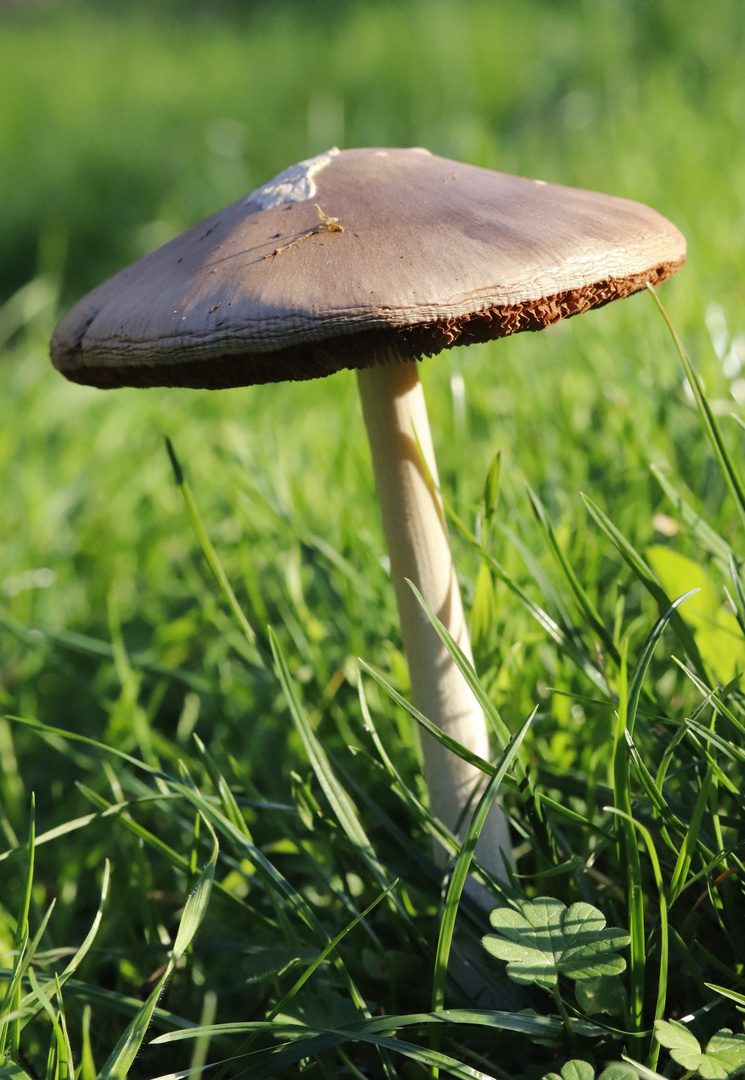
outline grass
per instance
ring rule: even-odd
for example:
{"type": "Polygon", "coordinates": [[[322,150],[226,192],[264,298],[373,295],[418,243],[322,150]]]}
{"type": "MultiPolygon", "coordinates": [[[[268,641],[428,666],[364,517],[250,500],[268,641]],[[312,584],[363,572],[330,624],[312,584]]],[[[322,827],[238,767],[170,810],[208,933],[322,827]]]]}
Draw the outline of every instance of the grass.
{"type": "Polygon", "coordinates": [[[0,1010],[1,1076],[117,1076],[155,1077],[212,1063],[207,1075],[474,1076],[539,1078],[580,1057],[598,1074],[622,1055],[677,1076],[670,1031],[654,1021],[684,1020],[703,1048],[724,1027],[738,1035],[745,991],[742,888],[743,754],[742,406],[745,186],[741,131],[743,24],[736,0],[705,9],[689,3],[528,3],[218,6],[210,18],[178,4],[120,9],[78,3],[2,10],[0,27],[0,111],[2,268],[0,434],[0,964],[6,990],[0,1010]],[[394,609],[353,377],[216,394],[176,391],[102,393],[67,384],[49,368],[45,341],[62,306],[99,278],[290,163],[333,144],[415,144],[488,166],[640,198],[668,214],[689,236],[689,265],[660,292],[706,392],[686,392],[682,361],[651,296],[643,295],[547,332],[445,355],[422,367],[459,571],[472,620],[479,693],[522,744],[508,771],[507,799],[521,856],[511,889],[493,888],[495,909],[548,898],[591,905],[630,938],[624,973],[589,979],[559,975],[555,996],[537,983],[514,982],[480,944],[489,920],[460,894],[468,848],[449,878],[430,861],[431,837],[443,831],[427,809],[394,609]],[[163,437],[170,438],[191,497],[175,481],[163,437]],[[470,971],[494,1007],[479,1012],[470,971]]]}

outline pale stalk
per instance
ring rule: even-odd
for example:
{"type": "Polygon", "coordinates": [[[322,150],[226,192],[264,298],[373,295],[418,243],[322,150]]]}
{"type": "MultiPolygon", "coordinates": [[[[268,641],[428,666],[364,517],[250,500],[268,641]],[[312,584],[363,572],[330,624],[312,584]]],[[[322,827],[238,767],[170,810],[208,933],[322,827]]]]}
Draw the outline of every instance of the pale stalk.
{"type": "MultiPolygon", "coordinates": [[[[431,625],[405,579],[410,579],[469,659],[473,656],[449,544],[429,423],[417,363],[403,361],[393,349],[379,357],[380,362],[357,373],[363,411],[371,449],[376,486],[399,613],[404,649],[409,667],[413,705],[450,736],[485,759],[492,760],[485,716],[463,677],[431,625]]],[[[432,812],[461,837],[468,820],[463,821],[466,807],[473,809],[487,778],[426,733],[422,735],[423,766],[432,812]]],[[[502,810],[496,804],[485,824],[476,849],[476,857],[491,873],[505,880],[504,855],[512,862],[508,830],[502,810]]]]}

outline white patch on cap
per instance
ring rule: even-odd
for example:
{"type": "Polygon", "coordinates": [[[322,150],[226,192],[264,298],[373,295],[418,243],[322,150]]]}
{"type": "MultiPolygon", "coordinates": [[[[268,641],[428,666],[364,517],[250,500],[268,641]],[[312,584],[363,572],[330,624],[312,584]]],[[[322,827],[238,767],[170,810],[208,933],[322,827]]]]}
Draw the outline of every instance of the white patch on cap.
{"type": "Polygon", "coordinates": [[[262,210],[273,208],[284,204],[302,202],[315,197],[317,189],[313,178],[339,154],[339,148],[333,147],[328,151],[294,165],[284,170],[267,183],[256,189],[246,197],[245,202],[257,206],[262,210]]]}

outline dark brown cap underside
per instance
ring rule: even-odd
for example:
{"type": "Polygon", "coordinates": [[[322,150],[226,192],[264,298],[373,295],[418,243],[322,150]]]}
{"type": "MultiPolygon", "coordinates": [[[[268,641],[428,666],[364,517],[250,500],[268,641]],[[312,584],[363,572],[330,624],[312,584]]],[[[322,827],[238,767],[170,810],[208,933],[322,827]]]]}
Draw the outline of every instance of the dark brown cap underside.
{"type": "Polygon", "coordinates": [[[392,348],[398,351],[402,360],[418,360],[454,346],[481,343],[524,331],[538,331],[565,319],[630,295],[649,284],[656,285],[672,275],[683,264],[681,260],[659,266],[649,271],[614,280],[608,280],[536,300],[512,305],[503,305],[473,314],[399,328],[381,328],[336,337],[269,352],[250,352],[168,363],[130,364],[121,367],[105,366],[72,367],[64,372],[70,380],[102,388],[161,386],[218,389],[285,381],[298,381],[328,376],[343,368],[360,369],[374,365],[378,356],[392,348]]]}

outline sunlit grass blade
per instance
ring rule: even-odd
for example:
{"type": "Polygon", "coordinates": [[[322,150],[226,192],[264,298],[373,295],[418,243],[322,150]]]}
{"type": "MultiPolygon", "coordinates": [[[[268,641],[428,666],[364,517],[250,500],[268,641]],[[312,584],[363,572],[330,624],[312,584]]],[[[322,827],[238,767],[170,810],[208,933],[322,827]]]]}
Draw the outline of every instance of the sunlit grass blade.
{"type": "MultiPolygon", "coordinates": [[[[559,1019],[527,1011],[518,1012],[484,1009],[455,1008],[441,1011],[380,1016],[357,1022],[338,1030],[348,1037],[359,1031],[390,1033],[408,1027],[445,1026],[449,1024],[472,1026],[486,1030],[508,1031],[531,1038],[544,1039],[550,1043],[559,1042],[564,1034],[564,1025],[559,1019]]],[[[165,1033],[152,1040],[153,1044],[161,1045],[193,1039],[204,1033],[215,1034],[239,1034],[258,1029],[292,1033],[304,1029],[313,1031],[313,1025],[303,1025],[297,1022],[237,1021],[198,1028],[194,1027],[165,1033]]],[[[579,1020],[576,1025],[577,1034],[590,1038],[602,1035],[606,1029],[602,1025],[579,1020]]]]}
{"type": "Polygon", "coordinates": [[[612,636],[606,628],[596,607],[581,584],[560,545],[553,526],[543,505],[534,491],[528,485],[527,492],[534,513],[548,543],[549,548],[564,576],[579,608],[583,613],[589,625],[597,635],[606,650],[615,663],[619,663],[620,657],[612,636]]]}
{"type": "Polygon", "coordinates": [[[706,985],[715,992],[735,1002],[741,1006],[745,1006],[745,994],[741,994],[727,988],[717,985],[718,984],[707,983],[706,985]]]}
{"type": "MultiPolygon", "coordinates": [[[[59,997],[62,987],[72,976],[79,967],[92,947],[101,925],[105,905],[108,894],[110,878],[110,862],[106,860],[104,870],[99,902],[98,907],[91,926],[84,940],[60,975],[55,975],[55,988],[59,997]]],[[[18,1007],[27,1014],[29,1018],[34,1014],[31,1006],[33,1001],[41,1002],[40,996],[44,992],[40,989],[34,989],[33,993],[25,996],[18,1007]]],[[[33,943],[29,953],[29,959],[33,958],[35,947],[33,943]]],[[[44,921],[45,927],[51,915],[51,907],[44,921]]],[[[42,934],[37,934],[37,940],[41,939],[42,934]]]]}
{"type": "Polygon", "coordinates": [[[245,833],[248,839],[252,839],[244,817],[240,809],[230,786],[220,771],[213,757],[207,750],[202,740],[195,733],[193,737],[195,744],[219,795],[226,815],[236,827],[245,833]]]}
{"type": "MultiPolygon", "coordinates": [[[[524,1013],[514,1013],[491,1010],[452,1009],[434,1013],[417,1013],[377,1017],[340,1029],[321,1029],[297,1023],[260,1022],[230,1023],[206,1029],[173,1032],[157,1037],[152,1043],[160,1045],[195,1037],[204,1032],[211,1034],[238,1034],[256,1030],[264,1031],[276,1038],[292,1038],[293,1042],[287,1047],[258,1052],[253,1063],[241,1072],[240,1076],[269,1076],[302,1060],[348,1042],[362,1042],[385,1047],[392,1052],[412,1056],[422,1064],[447,1069],[449,1075],[466,1077],[470,1080],[489,1080],[492,1074],[475,1069],[453,1058],[435,1055],[423,1048],[391,1036],[403,1028],[416,1027],[459,1025],[474,1026],[493,1039],[495,1031],[512,1032],[553,1044],[560,1042],[564,1033],[563,1023],[553,1018],[524,1013]]],[[[578,1035],[595,1038],[604,1034],[602,1026],[582,1021],[574,1021],[574,1028],[578,1035]]]]}
{"type": "Polygon", "coordinates": [[[460,851],[453,868],[442,914],[436,951],[432,995],[432,1012],[444,1009],[445,993],[449,959],[458,910],[476,845],[480,834],[504,776],[514,760],[535,716],[535,712],[526,720],[503,753],[496,772],[489,781],[477,805],[465,833],[460,851]]]}
{"type": "Polygon", "coordinates": [[[98,1080],[120,1080],[130,1069],[145,1038],[158,1002],[167,981],[194,937],[206,913],[217,863],[218,847],[217,837],[208,822],[213,843],[210,856],[184,906],[172,950],[164,972],[147,1000],[128,1026],[100,1072],[98,1080]]]}
{"type": "Polygon", "coordinates": [[[702,742],[713,745],[723,755],[734,762],[745,762],[745,750],[720,735],[709,727],[691,719],[685,721],[688,731],[695,734],[702,742]]]}
{"type": "MultiPolygon", "coordinates": [[[[736,715],[723,699],[723,695],[730,687],[712,690],[701,680],[683,663],[673,657],[672,659],[698,689],[703,697],[702,707],[711,706],[724,719],[733,726],[739,735],[745,735],[745,722],[736,715]]],[[[704,711],[701,707],[690,719],[696,720],[699,712],[704,711]]],[[[739,675],[730,686],[739,684],[739,675]]]]}
{"type": "MultiPolygon", "coordinates": [[[[68,1080],[73,1077],[75,1073],[72,1050],[64,1021],[64,1015],[61,1011],[57,1013],[38,983],[33,967],[29,967],[28,976],[33,996],[37,1001],[41,1010],[45,1012],[52,1026],[54,1041],[53,1045],[50,1049],[49,1060],[54,1062],[54,1075],[61,1080],[68,1080]]],[[[56,984],[57,993],[61,1000],[59,983],[56,984]]]]}
{"type": "Polygon", "coordinates": [[[639,1080],[667,1080],[663,1075],[635,1060],[626,1054],[621,1054],[623,1061],[632,1066],[636,1072],[639,1080]]]}
{"type": "Polygon", "coordinates": [[[489,551],[484,548],[477,538],[454,511],[448,506],[447,501],[443,500],[448,517],[464,536],[476,549],[495,576],[519,599],[521,603],[549,636],[595,686],[604,693],[608,693],[607,683],[601,671],[578,649],[573,641],[560,625],[538,604],[529,595],[505,570],[489,551]]]}
{"type": "Polygon", "coordinates": [[[654,288],[648,282],[646,286],[651,294],[670,332],[684,368],[687,379],[703,421],[704,426],[716,458],[741,518],[742,523],[745,524],[745,489],[722,435],[721,430],[701,385],[700,381],[663,305],[660,301],[654,288]]]}
{"type": "Polygon", "coordinates": [[[732,582],[734,591],[734,602],[730,599],[731,605],[736,615],[741,630],[745,635],[745,593],[743,590],[741,576],[733,555],[729,554],[728,565],[732,582]]]}
{"type": "Polygon", "coordinates": [[[256,634],[239,603],[205,527],[190,488],[186,480],[170,439],[166,438],[166,447],[173,470],[175,481],[181,493],[190,523],[212,573],[220,587],[230,609],[250,644],[256,646],[258,655],[262,655],[259,649],[256,634]]]}
{"type": "Polygon", "coordinates": [[[730,546],[684,498],[662,470],[652,463],[650,470],[671,503],[674,509],[684,522],[691,534],[708,553],[721,560],[729,560],[732,556],[732,550],[730,546]]]}
{"type": "Polygon", "coordinates": [[[377,751],[383,766],[395,783],[398,792],[418,819],[422,821],[428,821],[430,825],[434,825],[435,820],[404,780],[394,761],[388,753],[381,739],[371,713],[364,687],[361,670],[358,670],[357,679],[358,694],[364,727],[369,734],[377,751]]]}
{"type": "Polygon", "coordinates": [[[678,608],[688,599],[700,590],[693,589],[674,600],[659,618],[646,640],[634,667],[628,691],[629,695],[627,710],[627,725],[629,732],[633,735],[637,711],[643,684],[648,671],[655,648],[666,626],[676,618],[678,608]]]}
{"type": "Polygon", "coordinates": [[[442,731],[412,705],[381,675],[364,660],[357,659],[361,669],[371,676],[393,701],[407,711],[418,724],[441,743],[445,747],[486,774],[492,776],[496,771],[496,767],[461,744],[456,740],[442,731]]]}
{"type": "Polygon", "coordinates": [[[619,700],[615,727],[613,757],[614,807],[620,812],[617,839],[619,869],[627,902],[630,939],[630,1012],[628,1023],[633,1034],[632,1043],[637,1048],[641,1048],[640,1036],[644,1025],[644,989],[646,958],[646,934],[644,922],[644,900],[639,853],[634,830],[630,787],[630,762],[626,740],[628,724],[629,693],[627,671],[627,655],[628,643],[625,638],[622,646],[618,693],[619,700]]]}
{"type": "MultiPolygon", "coordinates": [[[[656,602],[661,616],[671,608],[672,602],[658,581],[653,571],[642,557],[597,505],[583,493],[582,500],[591,516],[617,549],[624,560],[656,602]]],[[[707,671],[692,632],[680,615],[674,611],[670,621],[671,625],[697,670],[706,678],[707,671]]]]}
{"type": "Polygon", "coordinates": [[[29,822],[26,847],[26,862],[22,893],[16,923],[13,945],[14,955],[13,972],[0,1009],[0,1059],[4,1052],[10,1038],[10,1053],[13,1059],[18,1059],[21,1030],[21,1018],[17,1017],[8,1023],[4,1018],[7,1014],[19,1012],[21,1001],[21,981],[24,972],[27,968],[34,949],[27,955],[26,950],[30,936],[29,915],[33,883],[35,859],[35,798],[32,793],[29,810],[29,822]]]}
{"type": "Polygon", "coordinates": [[[671,878],[669,888],[669,906],[672,906],[685,887],[688,873],[698,845],[699,836],[714,776],[714,770],[709,766],[700,785],[689,826],[685,834],[671,878]]]}
{"type": "MultiPolygon", "coordinates": [[[[373,741],[383,766],[394,783],[394,789],[419,822],[423,825],[437,843],[441,846],[452,856],[457,856],[461,846],[457,837],[423,805],[405,781],[386,749],[380,737],[369,708],[360,671],[358,675],[358,690],[364,724],[373,741]]],[[[379,805],[375,809],[376,816],[388,829],[402,849],[407,851],[416,859],[421,870],[423,865],[422,854],[403,830],[397,827],[379,805]]],[[[432,881],[440,881],[441,871],[432,864],[432,881]]],[[[359,791],[357,793],[371,802],[369,794],[359,791]]],[[[476,864],[479,875],[483,876],[484,870],[476,864]]],[[[503,891],[506,887],[505,883],[500,881],[498,885],[503,891]]]]}
{"type": "MultiPolygon", "coordinates": [[[[662,871],[653,839],[648,829],[638,821],[624,814],[622,816],[637,830],[643,838],[652,867],[658,894],[660,956],[659,961],[658,984],[654,1015],[655,1020],[664,1018],[667,997],[669,962],[669,946],[668,901],[662,871]]],[[[653,1035],[650,1042],[646,1065],[652,1069],[656,1068],[659,1055],[659,1044],[653,1035]]],[[[607,807],[609,812],[620,815],[621,811],[613,807],[607,807]]]]}
{"type": "Polygon", "coordinates": [[[96,1071],[91,1038],[91,1021],[92,1011],[90,1005],[86,1005],[83,1009],[81,1032],[81,1048],[78,1080],[96,1080],[96,1071]]]}
{"type": "Polygon", "coordinates": [[[370,850],[370,844],[361,826],[358,813],[347,793],[337,781],[326,754],[312,730],[306,713],[297,695],[284,654],[274,633],[270,628],[269,633],[276,672],[284,693],[292,717],[316,776],[340,824],[351,841],[364,850],[370,850]]]}
{"type": "MultiPolygon", "coordinates": [[[[510,733],[494,704],[489,697],[470,663],[451,635],[432,611],[413,583],[408,581],[409,585],[431,624],[450,654],[490,722],[503,750],[509,745],[510,733]]],[[[535,831],[536,839],[544,855],[553,863],[557,862],[556,845],[542,807],[539,792],[519,751],[514,758],[514,770],[519,784],[519,788],[535,831]]]]}
{"type": "MultiPolygon", "coordinates": [[[[482,709],[497,739],[501,749],[506,749],[511,739],[511,734],[493,703],[485,692],[471,663],[453,637],[432,611],[414,584],[409,580],[408,584],[431,624],[445,646],[482,709]]],[[[518,758],[516,765],[521,772],[525,769],[522,761],[518,758]]]]}
{"type": "Polygon", "coordinates": [[[674,814],[662,792],[657,786],[654,779],[642,758],[638,748],[632,736],[627,730],[626,737],[629,753],[635,772],[650,803],[661,822],[660,833],[663,840],[669,848],[677,857],[678,851],[669,834],[668,828],[672,828],[674,832],[681,837],[685,836],[687,829],[686,825],[674,814]]]}
{"type": "Polygon", "coordinates": [[[276,670],[296,728],[320,785],[341,826],[351,843],[363,853],[370,869],[387,893],[390,882],[388,875],[378,861],[373,847],[362,826],[357,809],[346,791],[336,777],[326,754],[310,725],[307,715],[299,699],[280,645],[270,627],[269,637],[276,670]]]}

